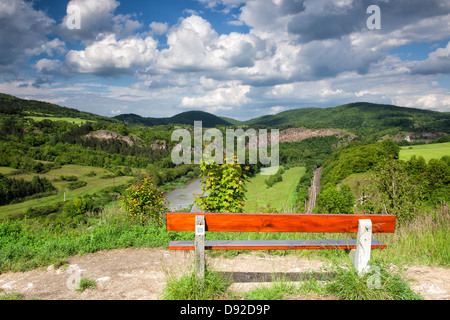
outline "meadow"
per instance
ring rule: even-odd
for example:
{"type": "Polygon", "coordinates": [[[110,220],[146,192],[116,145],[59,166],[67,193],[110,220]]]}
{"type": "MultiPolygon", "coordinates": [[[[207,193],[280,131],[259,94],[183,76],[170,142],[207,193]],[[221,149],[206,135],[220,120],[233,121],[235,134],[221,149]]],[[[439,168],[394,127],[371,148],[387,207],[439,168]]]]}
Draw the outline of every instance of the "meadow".
{"type": "Polygon", "coordinates": [[[444,156],[450,156],[450,141],[445,143],[429,144],[410,146],[405,146],[401,148],[399,155],[399,160],[409,160],[413,156],[417,157],[421,156],[427,161],[431,159],[439,159],[444,156]]]}
{"type": "Polygon", "coordinates": [[[87,123],[92,121],[84,119],[71,117],[57,117],[50,115],[44,115],[40,116],[27,116],[23,118],[32,119],[36,122],[39,122],[44,120],[57,121],[63,121],[80,125],[87,123]]]}
{"type": "Polygon", "coordinates": [[[45,174],[23,173],[15,169],[4,167],[0,167],[0,174],[4,174],[11,178],[20,179],[27,181],[31,181],[34,176],[44,177],[51,181],[53,185],[57,190],[57,194],[41,198],[27,200],[23,202],[2,206],[0,206],[0,219],[19,214],[24,214],[29,208],[33,208],[52,205],[65,200],[69,201],[87,194],[92,194],[98,192],[103,189],[114,186],[119,186],[127,183],[134,177],[126,176],[116,177],[108,170],[95,167],[76,165],[65,165],[58,169],[51,170],[45,174]],[[87,185],[71,190],[68,185],[74,181],[64,180],[68,177],[76,177],[76,181],[84,181],[87,185]]]}
{"type": "Polygon", "coordinates": [[[300,179],[306,172],[306,167],[293,167],[286,170],[282,175],[282,181],[278,182],[270,188],[266,185],[265,180],[269,178],[270,176],[259,173],[252,177],[250,179],[247,184],[246,201],[244,212],[260,212],[261,209],[269,207],[278,211],[278,212],[295,210],[296,187],[300,179]]]}

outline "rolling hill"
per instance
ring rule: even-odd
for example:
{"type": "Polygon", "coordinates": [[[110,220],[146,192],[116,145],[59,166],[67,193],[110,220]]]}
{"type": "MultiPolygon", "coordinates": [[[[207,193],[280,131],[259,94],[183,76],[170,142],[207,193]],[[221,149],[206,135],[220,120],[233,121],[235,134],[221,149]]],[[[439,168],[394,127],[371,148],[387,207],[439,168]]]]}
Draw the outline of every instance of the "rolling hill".
{"type": "Polygon", "coordinates": [[[30,116],[64,118],[75,118],[92,121],[98,121],[117,122],[117,120],[107,117],[87,112],[80,111],[76,109],[65,107],[50,103],[41,101],[23,99],[6,94],[0,93],[0,114],[20,114],[30,116]]]}
{"type": "Polygon", "coordinates": [[[275,115],[258,117],[244,122],[245,125],[263,125],[271,127],[294,126],[301,126],[324,127],[340,129],[369,128],[378,129],[383,128],[396,127],[405,130],[414,130],[450,133],[450,113],[445,113],[433,111],[388,105],[360,102],[327,108],[307,108],[290,110],[279,113],[275,115]]]}
{"type": "Polygon", "coordinates": [[[231,118],[221,117],[202,111],[189,111],[165,118],[144,117],[134,114],[123,114],[110,118],[45,102],[22,99],[9,95],[0,93],[0,113],[7,114],[21,114],[27,116],[37,116],[63,118],[75,118],[93,121],[106,121],[118,123],[145,125],[149,127],[170,124],[193,125],[195,121],[202,121],[203,127],[214,127],[218,125],[231,126],[260,126],[276,128],[296,127],[319,128],[328,128],[348,130],[361,134],[368,132],[377,132],[381,135],[388,130],[391,135],[396,131],[423,133],[428,132],[450,134],[450,113],[403,107],[398,106],[363,102],[352,103],[328,108],[304,108],[288,110],[274,115],[266,115],[245,121],[239,121],[231,118]]]}

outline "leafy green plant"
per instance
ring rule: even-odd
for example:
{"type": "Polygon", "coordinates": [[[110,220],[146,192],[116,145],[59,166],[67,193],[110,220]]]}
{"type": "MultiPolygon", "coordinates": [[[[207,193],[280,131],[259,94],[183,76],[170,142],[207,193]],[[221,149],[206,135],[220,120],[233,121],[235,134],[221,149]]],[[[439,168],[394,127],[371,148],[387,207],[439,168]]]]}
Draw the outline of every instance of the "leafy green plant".
{"type": "Polygon", "coordinates": [[[230,164],[227,163],[221,164],[203,159],[200,166],[201,172],[200,177],[203,178],[202,185],[203,194],[198,195],[195,199],[195,203],[199,205],[202,210],[212,212],[242,212],[244,207],[245,191],[246,193],[245,183],[247,180],[246,170],[250,168],[247,166],[244,167],[238,164],[235,156],[234,163],[230,164]]]}
{"type": "Polygon", "coordinates": [[[125,197],[123,197],[122,202],[130,218],[141,223],[150,219],[160,227],[164,222],[164,214],[167,210],[165,203],[165,196],[163,192],[157,189],[156,185],[150,176],[144,176],[142,179],[132,184],[126,191],[125,197]]]}

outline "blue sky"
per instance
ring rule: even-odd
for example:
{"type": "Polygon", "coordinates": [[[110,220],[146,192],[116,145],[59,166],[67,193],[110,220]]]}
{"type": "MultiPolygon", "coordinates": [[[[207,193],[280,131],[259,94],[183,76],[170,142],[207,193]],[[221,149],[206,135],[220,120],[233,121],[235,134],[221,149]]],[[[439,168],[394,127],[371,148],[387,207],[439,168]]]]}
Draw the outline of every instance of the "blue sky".
{"type": "Polygon", "coordinates": [[[165,117],[189,110],[201,110],[242,120],[302,107],[330,107],[350,102],[363,101],[450,112],[450,2],[443,0],[195,0],[140,1],[98,0],[36,0],[32,1],[0,0],[0,91],[23,98],[42,100],[107,116],[130,112],[149,117],[165,117]],[[366,22],[372,16],[366,10],[371,4],[380,7],[380,29],[369,29],[366,22]],[[67,20],[80,21],[80,29],[68,28],[67,20]],[[77,8],[78,15],[71,14],[69,8],[77,8]]]}

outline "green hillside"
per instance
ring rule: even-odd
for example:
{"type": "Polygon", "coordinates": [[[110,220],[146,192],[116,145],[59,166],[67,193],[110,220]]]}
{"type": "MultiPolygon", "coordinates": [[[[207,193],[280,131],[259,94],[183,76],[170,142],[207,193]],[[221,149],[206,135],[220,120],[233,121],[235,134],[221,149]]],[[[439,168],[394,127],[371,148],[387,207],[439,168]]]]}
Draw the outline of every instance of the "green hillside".
{"type": "Polygon", "coordinates": [[[293,126],[322,127],[330,127],[340,129],[348,129],[363,128],[379,130],[386,128],[399,128],[403,130],[415,130],[437,132],[437,131],[450,133],[450,113],[445,113],[433,111],[387,105],[359,102],[328,108],[308,108],[289,110],[270,116],[264,116],[246,121],[245,125],[263,125],[272,127],[293,126]]]}
{"type": "Polygon", "coordinates": [[[116,120],[106,117],[87,112],[83,112],[76,109],[61,106],[46,102],[33,100],[22,99],[6,94],[0,93],[0,114],[16,115],[20,115],[39,118],[38,120],[43,120],[40,118],[55,118],[51,120],[57,120],[57,118],[74,119],[82,120],[97,121],[117,122],[116,120]]]}

